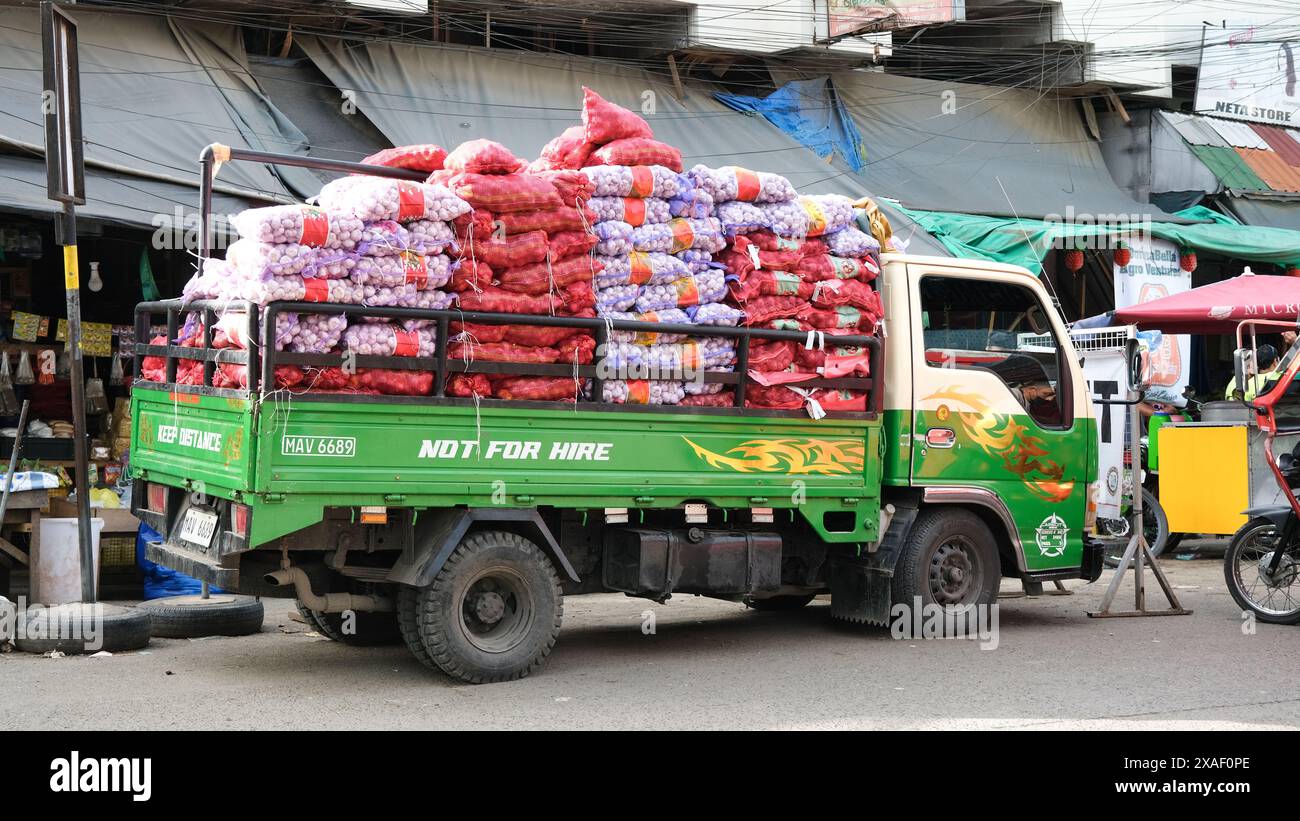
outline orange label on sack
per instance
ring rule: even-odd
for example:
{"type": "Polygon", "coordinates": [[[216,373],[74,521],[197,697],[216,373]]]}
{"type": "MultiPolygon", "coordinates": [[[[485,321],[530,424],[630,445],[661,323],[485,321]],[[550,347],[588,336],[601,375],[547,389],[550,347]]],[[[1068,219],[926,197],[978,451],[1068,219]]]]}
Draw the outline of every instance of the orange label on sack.
{"type": "Polygon", "coordinates": [[[423,256],[408,251],[401,254],[402,265],[405,275],[405,283],[410,284],[415,284],[419,290],[426,287],[428,279],[427,259],[423,256]]]}
{"type": "Polygon", "coordinates": [[[425,201],[423,191],[416,183],[409,181],[397,181],[399,200],[399,210],[397,218],[400,221],[409,221],[423,218],[425,214],[425,201]]]}
{"type": "Polygon", "coordinates": [[[305,288],[304,301],[321,303],[329,301],[329,289],[328,280],[321,278],[304,278],[304,284],[305,288]]]}
{"type": "Polygon", "coordinates": [[[647,166],[631,166],[632,182],[629,196],[643,198],[649,197],[653,191],[654,178],[652,170],[647,166]]]}
{"type": "Polygon", "coordinates": [[[758,175],[753,171],[735,166],[734,171],[737,182],[737,199],[744,201],[753,201],[757,199],[761,190],[758,175]]]}
{"type": "Polygon", "coordinates": [[[699,293],[697,284],[694,276],[685,276],[675,281],[674,286],[677,293],[677,307],[689,307],[698,304],[699,300],[699,293]]]}
{"type": "Polygon", "coordinates": [[[648,404],[650,397],[650,383],[646,380],[638,380],[627,382],[628,392],[627,403],[648,404]]]}
{"type": "Polygon", "coordinates": [[[823,211],[817,203],[808,197],[805,196],[798,198],[801,206],[809,218],[809,227],[807,233],[808,236],[815,236],[820,235],[825,232],[826,226],[826,221],[823,211]]]}
{"type": "Polygon", "coordinates": [[[687,219],[677,218],[670,221],[669,225],[672,233],[673,241],[671,253],[676,253],[693,247],[695,237],[692,225],[687,219]]]}
{"type": "Polygon", "coordinates": [[[300,244],[312,247],[321,247],[327,242],[329,235],[329,219],[327,214],[319,208],[311,206],[302,206],[302,217],[303,223],[300,244]]]}
{"type": "Polygon", "coordinates": [[[646,204],[644,199],[630,198],[623,198],[623,217],[625,222],[634,227],[640,226],[644,224],[646,215],[646,204]]]}
{"type": "Polygon", "coordinates": [[[653,274],[647,252],[633,252],[629,253],[629,263],[630,267],[629,280],[629,284],[642,285],[647,283],[651,278],[653,274]]]}
{"type": "Polygon", "coordinates": [[[394,329],[394,356],[416,356],[419,351],[419,347],[418,332],[412,331],[398,330],[394,329]]]}
{"type": "MultiPolygon", "coordinates": [[[[634,338],[635,344],[646,345],[654,344],[659,337],[658,332],[638,332],[634,338]]],[[[655,323],[660,321],[656,311],[648,311],[640,314],[637,318],[640,321],[655,323]]]]}
{"type": "Polygon", "coordinates": [[[681,345],[681,365],[683,369],[691,370],[701,368],[701,354],[699,344],[689,340],[681,345]]]}

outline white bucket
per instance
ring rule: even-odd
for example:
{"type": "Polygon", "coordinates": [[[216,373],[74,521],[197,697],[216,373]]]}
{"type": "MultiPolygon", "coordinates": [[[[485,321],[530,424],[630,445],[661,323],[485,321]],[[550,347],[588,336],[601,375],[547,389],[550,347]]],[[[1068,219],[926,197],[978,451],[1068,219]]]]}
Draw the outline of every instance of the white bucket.
{"type": "MultiPolygon", "coordinates": [[[[41,518],[40,523],[38,564],[34,569],[35,581],[33,588],[42,604],[53,605],[82,601],[78,529],[78,518],[41,518]]],[[[91,518],[91,525],[96,595],[99,584],[100,535],[105,521],[100,518],[91,518]]]]}

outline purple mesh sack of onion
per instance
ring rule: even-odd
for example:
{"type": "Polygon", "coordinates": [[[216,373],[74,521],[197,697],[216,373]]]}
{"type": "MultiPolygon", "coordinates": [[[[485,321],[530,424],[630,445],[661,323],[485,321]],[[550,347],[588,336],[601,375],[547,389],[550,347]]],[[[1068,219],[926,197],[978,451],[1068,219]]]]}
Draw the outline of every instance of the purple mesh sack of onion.
{"type": "MultiPolygon", "coordinates": [[[[415,290],[413,296],[406,290],[407,286],[400,286],[394,290],[403,292],[401,307],[425,310],[447,310],[453,308],[457,301],[457,294],[438,290],[415,290]]],[[[430,327],[436,324],[436,320],[408,318],[395,320],[389,317],[362,316],[360,322],[371,323],[387,323],[394,322],[408,330],[430,327]]]]}
{"type": "Polygon", "coordinates": [[[668,253],[672,251],[674,243],[673,231],[668,224],[649,224],[635,227],[632,234],[632,244],[634,251],[668,253]]]}
{"type": "Polygon", "coordinates": [[[596,291],[596,309],[598,314],[603,315],[613,312],[623,312],[631,308],[636,302],[641,290],[640,286],[628,284],[620,284],[606,287],[598,287],[596,291]]]}
{"type": "Polygon", "coordinates": [[[710,217],[716,203],[712,196],[704,190],[699,188],[692,188],[691,190],[669,200],[670,214],[674,217],[682,217],[700,219],[710,217]]]}
{"type": "Polygon", "coordinates": [[[434,357],[436,333],[432,330],[424,329],[407,330],[391,323],[363,323],[346,327],[343,336],[343,345],[345,349],[361,355],[384,356],[403,355],[401,356],[434,357]]]}
{"type": "Polygon", "coordinates": [[[627,381],[621,380],[611,380],[603,382],[602,401],[612,403],[642,403],[655,405],[678,404],[685,396],[681,383],[658,380],[649,381],[648,385],[640,382],[636,391],[632,390],[627,381]],[[642,388],[646,391],[645,395],[641,394],[642,388]]]}
{"type": "Polygon", "coordinates": [[[644,286],[635,304],[638,311],[656,311],[677,307],[685,308],[694,305],[720,301],[726,294],[724,274],[720,271],[707,271],[696,275],[689,274],[672,282],[664,284],[644,286]]]}
{"type": "Polygon", "coordinates": [[[330,211],[355,215],[364,221],[395,220],[409,221],[422,219],[448,222],[470,211],[470,206],[442,185],[367,176],[345,176],[324,185],[317,198],[320,205],[330,211]]]}
{"type": "MultiPolygon", "coordinates": [[[[643,265],[650,269],[649,278],[636,284],[660,285],[689,275],[689,270],[683,262],[670,254],[660,253],[642,253],[637,255],[638,269],[643,265]]],[[[629,254],[620,256],[596,256],[596,260],[604,265],[603,269],[595,278],[596,287],[607,287],[611,285],[631,284],[633,280],[632,262],[634,257],[629,254]]],[[[643,273],[638,272],[637,279],[644,277],[643,273]]]]}
{"type": "Polygon", "coordinates": [[[225,259],[239,276],[260,278],[268,276],[287,276],[301,273],[315,260],[317,249],[302,244],[274,245],[260,243],[252,239],[239,239],[228,246],[225,259]]]}
{"type": "Polygon", "coordinates": [[[689,227],[691,241],[691,248],[711,253],[721,252],[726,246],[727,237],[719,220],[713,217],[703,219],[681,218],[681,223],[677,220],[670,222],[669,227],[676,236],[682,222],[689,227]]]}
{"type": "Polygon", "coordinates": [[[338,344],[347,326],[347,318],[342,315],[314,314],[303,314],[298,316],[298,321],[288,342],[288,350],[299,353],[328,353],[338,344]]]}
{"type": "MultiPolygon", "coordinates": [[[[673,324],[691,324],[686,311],[674,308],[648,314],[636,312],[611,312],[604,315],[609,318],[619,320],[673,324]]],[[[679,342],[686,338],[684,334],[675,334],[647,331],[634,331],[612,330],[609,336],[611,341],[643,344],[679,342]]]]}
{"type": "Polygon", "coordinates": [[[625,369],[642,366],[646,358],[646,346],[639,345],[629,342],[623,342],[611,341],[595,352],[601,366],[606,369],[625,369]]]}
{"type": "Polygon", "coordinates": [[[861,257],[880,251],[880,244],[878,240],[854,226],[850,226],[826,234],[823,239],[832,255],[842,257],[861,257]]]}
{"type": "Polygon", "coordinates": [[[708,252],[697,249],[685,249],[674,254],[675,257],[685,263],[692,275],[716,266],[712,261],[712,254],[708,252]]]}
{"type": "MultiPolygon", "coordinates": [[[[696,189],[704,192],[714,200],[716,205],[740,199],[740,180],[735,166],[726,166],[719,168],[711,168],[699,163],[685,173],[696,189]]],[[[746,201],[761,202],[778,202],[792,200],[798,195],[787,178],[773,173],[748,171],[740,169],[742,173],[752,174],[757,180],[758,186],[757,195],[745,197],[746,201]]]]}
{"type": "Polygon", "coordinates": [[[731,236],[748,233],[752,231],[768,227],[768,217],[761,208],[752,203],[737,201],[731,201],[718,204],[714,210],[714,215],[719,221],[726,233],[731,236]]]}
{"type": "Polygon", "coordinates": [[[592,197],[587,203],[596,216],[596,222],[619,221],[628,222],[628,200],[634,200],[633,207],[639,210],[644,209],[644,218],[630,221],[640,224],[667,223],[671,218],[667,200],[656,198],[638,199],[619,197],[592,197]]]}
{"type": "Polygon", "coordinates": [[[342,279],[350,276],[361,257],[356,253],[338,250],[315,249],[316,253],[313,260],[300,274],[305,277],[329,279],[342,279]]]}
{"type": "Polygon", "coordinates": [[[648,168],[651,176],[651,187],[648,193],[642,192],[634,193],[634,173],[631,167],[621,166],[593,166],[582,169],[582,173],[592,182],[593,197],[617,197],[646,196],[664,199],[680,196],[689,187],[689,181],[670,169],[662,166],[642,166],[638,168],[648,168]]]}
{"type": "Polygon", "coordinates": [[[721,393],[726,386],[721,383],[708,383],[697,381],[688,381],[682,383],[684,393],[689,396],[698,395],[710,395],[721,393]]]}
{"type": "Polygon", "coordinates": [[[395,257],[363,257],[358,259],[351,278],[360,285],[391,287],[407,284],[412,284],[423,290],[438,289],[447,284],[453,271],[453,263],[450,257],[440,254],[432,256],[406,255],[395,257]]]}
{"type": "Polygon", "coordinates": [[[424,220],[407,223],[405,227],[408,235],[408,251],[429,255],[441,253],[455,244],[455,235],[453,229],[446,222],[424,220]]]}
{"type": "Polygon", "coordinates": [[[389,256],[398,254],[409,250],[411,241],[408,229],[393,219],[365,223],[361,238],[357,245],[356,252],[363,255],[374,256],[389,256]]]}
{"type": "Polygon", "coordinates": [[[274,301],[303,301],[342,304],[359,304],[362,293],[362,287],[347,279],[330,280],[297,276],[241,280],[236,287],[237,298],[246,299],[256,304],[264,305],[274,301]]]}
{"type": "Polygon", "coordinates": [[[182,301],[187,302],[198,299],[207,299],[211,300],[232,298],[230,294],[231,285],[242,279],[226,261],[218,259],[208,259],[204,261],[202,273],[197,273],[188,280],[182,289],[182,301]]]}
{"type": "Polygon", "coordinates": [[[616,256],[628,254],[633,250],[631,242],[633,227],[627,223],[617,220],[602,221],[593,224],[593,231],[599,240],[593,250],[597,255],[616,256]]]}
{"type": "Polygon", "coordinates": [[[276,245],[302,244],[320,248],[354,250],[362,238],[365,226],[362,220],[349,214],[332,213],[318,207],[303,205],[284,205],[249,209],[232,216],[231,221],[241,237],[252,239],[257,242],[276,245]]]}
{"type": "Polygon", "coordinates": [[[732,327],[738,326],[745,317],[744,311],[720,302],[697,305],[686,310],[693,324],[732,327]]]}
{"type": "MultiPolygon", "coordinates": [[[[247,314],[243,311],[229,311],[221,314],[214,324],[214,331],[221,331],[236,347],[245,348],[248,326],[247,314]]],[[[291,342],[299,323],[299,314],[281,312],[276,315],[275,350],[285,350],[291,342]]],[[[194,320],[187,318],[186,327],[188,331],[196,330],[199,325],[198,313],[188,315],[194,320]]],[[[258,315],[263,327],[265,320],[265,310],[258,315]]],[[[185,337],[188,333],[182,332],[181,337],[185,337]]]]}

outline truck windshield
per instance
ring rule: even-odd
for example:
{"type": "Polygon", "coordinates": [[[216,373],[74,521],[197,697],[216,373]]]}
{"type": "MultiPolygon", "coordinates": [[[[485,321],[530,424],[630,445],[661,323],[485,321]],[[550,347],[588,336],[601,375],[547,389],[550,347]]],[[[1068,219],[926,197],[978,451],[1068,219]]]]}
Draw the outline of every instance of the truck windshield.
{"type": "Polygon", "coordinates": [[[1045,427],[1066,426],[1059,389],[1059,344],[1041,345],[1042,335],[1052,333],[1038,298],[1031,290],[1017,284],[930,275],[923,278],[920,284],[926,360],[931,367],[984,370],[997,376],[1036,422],[1045,427]]]}

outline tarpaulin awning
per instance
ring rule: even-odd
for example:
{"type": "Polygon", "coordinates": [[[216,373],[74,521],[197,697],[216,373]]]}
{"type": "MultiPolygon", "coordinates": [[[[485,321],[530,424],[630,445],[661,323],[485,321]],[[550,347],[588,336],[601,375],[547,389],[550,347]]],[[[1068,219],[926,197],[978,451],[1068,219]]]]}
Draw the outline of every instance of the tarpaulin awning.
{"type": "MultiPolygon", "coordinates": [[[[333,84],[346,92],[356,105],[394,145],[432,142],[451,148],[468,139],[487,138],[500,142],[522,157],[537,157],[544,144],[568,127],[580,123],[581,89],[585,84],[609,100],[644,114],[658,138],[681,149],[686,167],[700,163],[714,166],[733,164],[783,174],[797,189],[809,193],[840,193],[856,198],[874,193],[861,177],[846,169],[836,168],[759,116],[736,111],[713,99],[714,87],[688,82],[680,99],[671,78],[617,63],[571,56],[382,41],[351,42],[310,36],[295,40],[333,84]]],[[[916,229],[907,217],[883,204],[898,237],[911,243],[912,252],[947,255],[939,244],[916,229]]]]}
{"type": "Polygon", "coordinates": [[[894,198],[910,209],[1029,219],[1084,214],[1095,220],[1115,222],[1131,218],[1179,222],[1183,220],[1129,197],[1112,179],[1096,142],[1085,131],[1075,101],[1045,96],[1037,91],[936,81],[867,71],[833,73],[834,89],[857,125],[869,153],[861,175],[867,186],[882,196],[894,198]]]}
{"type": "Polygon", "coordinates": [[[829,78],[821,77],[807,80],[795,80],[784,84],[769,96],[761,97],[715,93],[715,98],[726,105],[739,111],[758,113],[775,126],[823,158],[837,157],[855,172],[863,169],[867,149],[852,119],[835,93],[829,78]]]}
{"type": "Polygon", "coordinates": [[[1300,313],[1300,277],[1243,274],[1239,276],[1140,304],[1117,309],[1110,314],[1112,324],[1133,324],[1144,330],[1159,330],[1166,333],[1187,334],[1219,334],[1232,332],[1240,321],[1248,319],[1277,320],[1295,322],[1300,313]]]}
{"type": "MultiPolygon", "coordinates": [[[[1018,265],[1039,273],[1048,251],[1065,246],[1062,240],[1116,233],[1116,227],[993,217],[903,208],[910,218],[940,241],[954,255],[1018,265]]],[[[1300,262],[1300,231],[1224,223],[1180,224],[1154,222],[1149,224],[1138,223],[1130,227],[1133,232],[1149,230],[1151,235],[1198,251],[1236,259],[1286,265],[1300,262]]],[[[1191,209],[1180,213],[1190,219],[1203,217],[1199,210],[1191,209]]],[[[1121,232],[1131,226],[1119,226],[1121,232]]]]}

